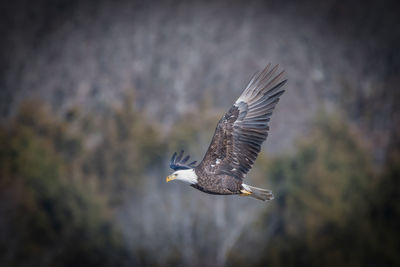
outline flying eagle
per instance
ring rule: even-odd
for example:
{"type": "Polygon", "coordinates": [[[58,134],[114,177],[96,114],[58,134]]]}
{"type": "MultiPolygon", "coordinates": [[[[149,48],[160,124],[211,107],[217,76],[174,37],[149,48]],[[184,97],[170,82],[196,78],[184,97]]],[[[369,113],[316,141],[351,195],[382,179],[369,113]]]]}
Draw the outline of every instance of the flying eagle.
{"type": "Polygon", "coordinates": [[[187,164],[190,156],[183,157],[183,150],[179,155],[175,152],[171,159],[170,166],[175,172],[168,176],[165,181],[179,180],[188,183],[193,187],[206,193],[221,195],[234,195],[249,196],[264,201],[273,199],[272,191],[248,185],[242,182],[255,161],[263,143],[268,135],[270,117],[280,97],[285,92],[281,88],[287,80],[283,79],[284,71],[278,72],[278,65],[272,68],[269,63],[264,70],[254,75],[246,88],[230,109],[219,121],[210,145],[201,163],[195,167],[196,161],[187,164]]]}

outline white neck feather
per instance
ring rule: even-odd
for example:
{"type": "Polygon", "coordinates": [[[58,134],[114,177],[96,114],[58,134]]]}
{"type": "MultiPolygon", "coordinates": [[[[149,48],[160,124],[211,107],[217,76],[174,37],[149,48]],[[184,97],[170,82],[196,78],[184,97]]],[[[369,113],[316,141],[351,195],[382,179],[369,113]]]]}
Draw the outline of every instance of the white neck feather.
{"type": "Polygon", "coordinates": [[[196,184],[197,182],[197,178],[198,178],[194,170],[195,169],[189,169],[185,170],[179,170],[173,173],[177,175],[176,178],[176,180],[178,180],[191,184],[196,184]]]}

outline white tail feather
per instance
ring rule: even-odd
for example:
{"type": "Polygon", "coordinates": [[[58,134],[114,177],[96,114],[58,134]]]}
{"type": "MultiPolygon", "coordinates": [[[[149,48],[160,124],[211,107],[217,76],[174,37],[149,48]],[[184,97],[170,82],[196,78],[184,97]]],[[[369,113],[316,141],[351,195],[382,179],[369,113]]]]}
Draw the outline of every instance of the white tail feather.
{"type": "Polygon", "coordinates": [[[264,201],[271,200],[275,199],[274,198],[274,197],[271,190],[259,188],[244,184],[242,184],[243,188],[252,193],[248,196],[250,197],[264,201]]]}

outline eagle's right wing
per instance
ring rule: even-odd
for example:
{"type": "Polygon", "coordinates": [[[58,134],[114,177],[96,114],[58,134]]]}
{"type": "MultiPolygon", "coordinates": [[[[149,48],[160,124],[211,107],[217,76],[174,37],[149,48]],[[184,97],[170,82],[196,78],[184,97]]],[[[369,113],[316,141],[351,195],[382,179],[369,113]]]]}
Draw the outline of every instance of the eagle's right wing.
{"type": "Polygon", "coordinates": [[[271,69],[269,64],[261,73],[257,73],[229,111],[223,116],[217,125],[212,141],[200,165],[197,167],[210,174],[225,174],[230,175],[238,179],[243,179],[245,175],[251,168],[258,155],[262,144],[268,134],[270,118],[280,96],[285,92],[280,88],[285,84],[286,80],[282,80],[283,75],[283,71],[275,75],[278,65],[271,69]]]}

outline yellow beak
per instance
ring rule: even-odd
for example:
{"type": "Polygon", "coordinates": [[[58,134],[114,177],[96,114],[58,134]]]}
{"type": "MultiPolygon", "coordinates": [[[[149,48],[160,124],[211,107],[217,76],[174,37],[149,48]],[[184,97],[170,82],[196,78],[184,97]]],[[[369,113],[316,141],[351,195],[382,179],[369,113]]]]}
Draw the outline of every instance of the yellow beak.
{"type": "Polygon", "coordinates": [[[170,175],[166,177],[166,182],[168,182],[174,180],[176,177],[172,175],[170,175]]]}

